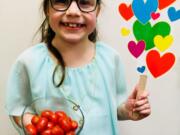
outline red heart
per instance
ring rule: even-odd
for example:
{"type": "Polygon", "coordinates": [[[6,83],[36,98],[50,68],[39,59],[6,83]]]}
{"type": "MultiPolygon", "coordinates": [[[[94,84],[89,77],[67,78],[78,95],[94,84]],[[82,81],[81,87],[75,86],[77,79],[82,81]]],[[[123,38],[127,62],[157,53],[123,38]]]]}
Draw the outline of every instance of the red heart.
{"type": "Polygon", "coordinates": [[[162,75],[168,71],[173,65],[175,61],[175,58],[174,54],[170,53],[165,53],[161,58],[160,55],[156,50],[152,50],[151,52],[150,50],[146,57],[146,60],[147,66],[149,70],[155,78],[156,78],[162,75]]]}
{"type": "Polygon", "coordinates": [[[121,3],[119,6],[119,12],[123,18],[127,21],[133,17],[134,13],[133,13],[131,5],[127,6],[125,3],[121,3]]]}
{"type": "Polygon", "coordinates": [[[176,1],[177,0],[159,0],[159,9],[161,10],[167,7],[172,4],[172,3],[176,1]]]}
{"type": "Polygon", "coordinates": [[[155,20],[159,18],[160,14],[161,13],[157,13],[153,12],[151,15],[152,19],[155,20]]]}

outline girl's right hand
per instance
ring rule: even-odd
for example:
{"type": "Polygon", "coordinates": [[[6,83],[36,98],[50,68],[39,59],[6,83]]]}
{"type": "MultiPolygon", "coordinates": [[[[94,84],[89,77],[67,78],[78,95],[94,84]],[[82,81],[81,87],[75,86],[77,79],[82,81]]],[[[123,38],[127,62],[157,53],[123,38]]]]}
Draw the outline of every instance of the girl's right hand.
{"type": "Polygon", "coordinates": [[[23,118],[23,125],[25,126],[31,123],[31,120],[34,115],[29,113],[26,113],[23,118]]]}
{"type": "Polygon", "coordinates": [[[19,116],[13,116],[13,118],[16,124],[20,127],[22,127],[22,122],[24,126],[25,126],[31,123],[31,120],[34,115],[29,113],[26,113],[23,118],[23,120],[21,123],[21,117],[19,116]]]}

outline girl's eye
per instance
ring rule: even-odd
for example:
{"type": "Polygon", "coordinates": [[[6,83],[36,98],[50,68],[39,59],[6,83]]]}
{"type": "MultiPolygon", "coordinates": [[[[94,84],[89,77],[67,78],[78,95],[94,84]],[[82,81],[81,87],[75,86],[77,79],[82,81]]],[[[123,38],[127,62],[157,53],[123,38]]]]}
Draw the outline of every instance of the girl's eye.
{"type": "Polygon", "coordinates": [[[82,5],[91,5],[93,3],[91,1],[93,0],[79,0],[79,4],[82,5]]]}
{"type": "Polygon", "coordinates": [[[57,4],[55,3],[59,4],[59,3],[63,4],[67,3],[68,0],[52,0],[53,2],[53,3],[57,4]]]}

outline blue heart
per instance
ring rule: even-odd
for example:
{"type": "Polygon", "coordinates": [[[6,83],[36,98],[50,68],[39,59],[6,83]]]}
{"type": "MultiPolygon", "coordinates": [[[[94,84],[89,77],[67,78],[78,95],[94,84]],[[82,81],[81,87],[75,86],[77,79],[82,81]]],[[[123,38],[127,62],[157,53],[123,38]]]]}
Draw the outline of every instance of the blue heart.
{"type": "Polygon", "coordinates": [[[141,66],[143,67],[138,67],[137,70],[138,72],[143,73],[145,70],[145,66],[141,66]]]}
{"type": "Polygon", "coordinates": [[[132,5],[132,7],[134,14],[137,18],[142,24],[146,24],[151,18],[151,13],[156,11],[158,7],[158,0],[146,0],[146,2],[143,1],[145,0],[133,0],[132,5]]]}
{"type": "Polygon", "coordinates": [[[168,14],[169,18],[171,21],[175,21],[179,19],[180,19],[180,10],[178,10],[176,11],[175,7],[170,7],[168,10],[168,14]]]}

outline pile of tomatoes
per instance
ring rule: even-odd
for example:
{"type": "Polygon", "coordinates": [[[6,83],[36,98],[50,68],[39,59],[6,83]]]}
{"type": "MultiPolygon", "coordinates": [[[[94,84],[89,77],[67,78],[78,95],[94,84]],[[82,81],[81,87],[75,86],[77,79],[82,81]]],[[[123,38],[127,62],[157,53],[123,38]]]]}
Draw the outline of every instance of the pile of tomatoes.
{"type": "Polygon", "coordinates": [[[26,131],[28,135],[75,135],[75,132],[78,127],[78,123],[74,120],[69,117],[65,112],[61,111],[56,111],[54,112],[50,110],[45,110],[39,115],[34,115],[31,120],[31,123],[27,125],[26,126],[26,131]]]}

